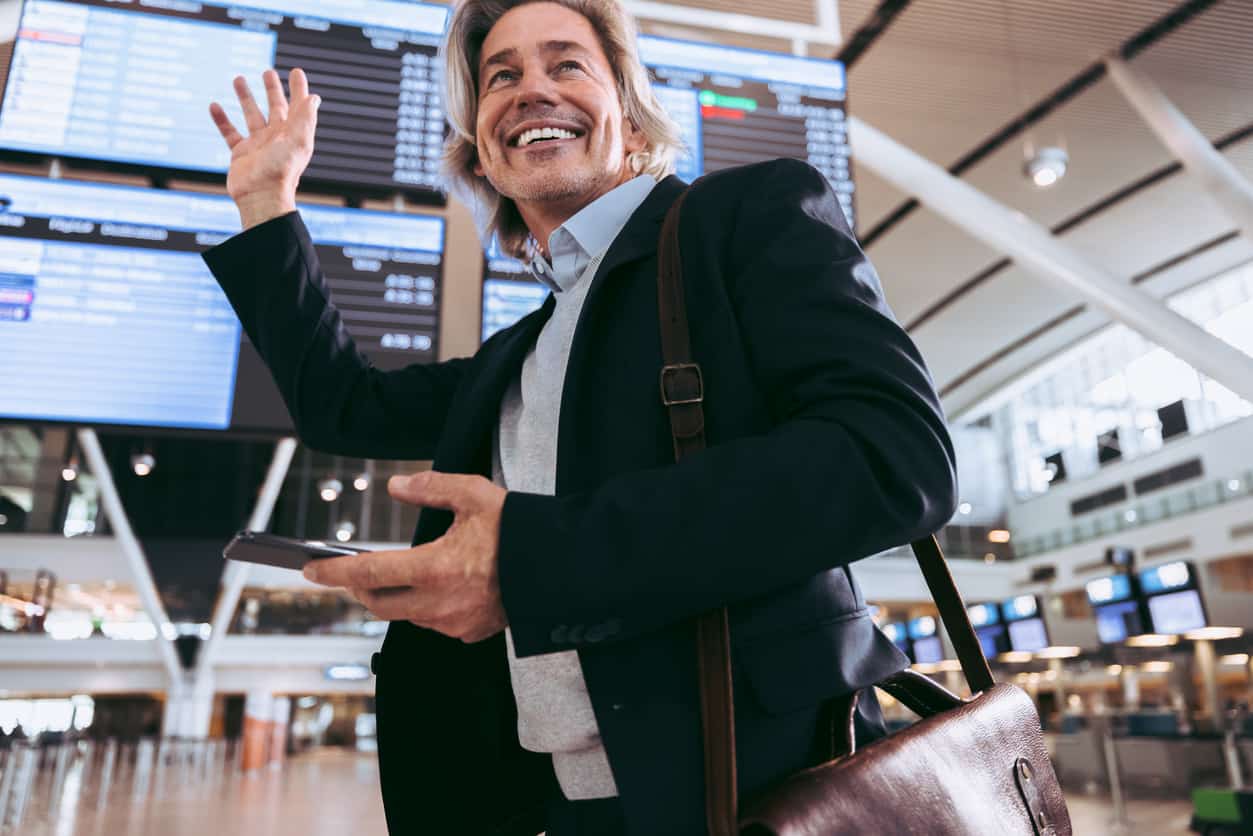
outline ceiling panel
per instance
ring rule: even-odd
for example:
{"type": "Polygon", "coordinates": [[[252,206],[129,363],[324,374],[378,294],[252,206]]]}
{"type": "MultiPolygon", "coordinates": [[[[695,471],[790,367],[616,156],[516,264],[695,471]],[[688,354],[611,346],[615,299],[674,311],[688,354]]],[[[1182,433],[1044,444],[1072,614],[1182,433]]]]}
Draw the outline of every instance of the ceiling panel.
{"type": "MultiPolygon", "coordinates": [[[[1178,5],[1171,2],[983,2],[979,0],[916,0],[851,72],[852,109],[862,118],[929,159],[946,166],[966,154],[1016,114],[1178,5]]],[[[1012,139],[964,174],[964,180],[1006,205],[1050,227],[1073,217],[1173,163],[1169,153],[1109,80],[1101,80],[1058,108],[1023,137],[1012,139]],[[1062,144],[1070,154],[1069,174],[1053,189],[1038,190],[1023,177],[1024,144],[1062,144]]],[[[1224,0],[1155,42],[1133,59],[1134,66],[1148,74],[1207,137],[1217,139],[1253,124],[1253,8],[1249,0],[1224,0]]],[[[1110,273],[1127,278],[1229,231],[1234,226],[1191,178],[1177,173],[1107,208],[1067,232],[1064,239],[1110,273]]],[[[914,332],[943,388],[1077,303],[1078,296],[1057,290],[1013,267],[987,279],[914,332]]],[[[869,248],[894,309],[905,323],[1000,259],[999,254],[977,243],[969,234],[921,208],[896,225],[869,248]]],[[[1030,346],[1020,347],[949,395],[964,407],[1101,321],[1096,313],[1070,320],[1030,346]]],[[[863,232],[901,203],[901,196],[863,165],[856,169],[863,232]]],[[[1253,246],[1238,241],[1208,252],[1173,273],[1196,281],[1253,254],[1253,246]]],[[[1253,140],[1243,140],[1225,153],[1253,180],[1253,140]]]]}

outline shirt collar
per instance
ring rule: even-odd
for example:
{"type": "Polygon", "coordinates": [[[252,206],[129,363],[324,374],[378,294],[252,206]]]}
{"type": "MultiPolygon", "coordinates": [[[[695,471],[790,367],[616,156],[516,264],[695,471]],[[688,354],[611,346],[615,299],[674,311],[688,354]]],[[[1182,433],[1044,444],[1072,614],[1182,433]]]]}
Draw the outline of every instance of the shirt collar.
{"type": "Polygon", "coordinates": [[[558,293],[569,289],[579,280],[589,263],[607,250],[635,211],[657,183],[651,175],[642,174],[624,183],[587,205],[557,228],[549,237],[550,261],[537,252],[530,261],[530,269],[539,281],[558,293]]]}

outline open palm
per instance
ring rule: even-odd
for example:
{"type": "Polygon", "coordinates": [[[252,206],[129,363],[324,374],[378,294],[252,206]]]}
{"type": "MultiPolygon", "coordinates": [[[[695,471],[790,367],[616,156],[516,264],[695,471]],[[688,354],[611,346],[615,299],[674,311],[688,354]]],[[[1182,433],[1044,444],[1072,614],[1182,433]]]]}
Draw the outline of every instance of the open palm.
{"type": "Polygon", "coordinates": [[[289,76],[291,99],[289,104],[277,72],[269,69],[262,75],[268,102],[268,118],[262,112],[251,92],[246,80],[242,76],[234,78],[234,87],[244,114],[247,136],[243,135],[230,120],[222,106],[214,101],[210,106],[210,115],[231,151],[231,160],[227,177],[227,191],[242,209],[248,203],[294,203],[296,187],[313,153],[317,113],[320,97],[309,93],[307,76],[298,68],[292,70],[289,76]]]}

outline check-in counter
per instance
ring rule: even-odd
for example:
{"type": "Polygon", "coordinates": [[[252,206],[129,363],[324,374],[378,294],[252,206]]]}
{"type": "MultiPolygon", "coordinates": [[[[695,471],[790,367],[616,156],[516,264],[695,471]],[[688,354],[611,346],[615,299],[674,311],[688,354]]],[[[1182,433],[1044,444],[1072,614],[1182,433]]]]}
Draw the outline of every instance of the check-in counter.
{"type": "Polygon", "coordinates": [[[1124,785],[1129,790],[1187,796],[1193,787],[1204,785],[1225,784],[1227,779],[1220,738],[1187,738],[1121,737],[1115,739],[1115,749],[1124,785]]]}
{"type": "Polygon", "coordinates": [[[1104,786],[1109,785],[1100,734],[1092,729],[1080,729],[1073,732],[1050,735],[1055,770],[1063,786],[1069,791],[1081,791],[1094,783],[1104,786]]]}
{"type": "Polygon", "coordinates": [[[1240,757],[1244,781],[1246,786],[1253,785],[1253,738],[1244,737],[1237,741],[1237,747],[1240,757]]]}

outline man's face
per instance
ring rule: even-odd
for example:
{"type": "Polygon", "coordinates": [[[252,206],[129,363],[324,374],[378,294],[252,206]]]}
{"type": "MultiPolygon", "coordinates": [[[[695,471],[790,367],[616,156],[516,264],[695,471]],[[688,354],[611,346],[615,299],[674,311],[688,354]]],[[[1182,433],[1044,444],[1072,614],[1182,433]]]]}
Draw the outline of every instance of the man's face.
{"type": "Polygon", "coordinates": [[[479,92],[476,126],[478,159],[476,173],[487,178],[498,192],[520,204],[554,204],[580,208],[632,176],[625,156],[644,147],[644,137],[625,120],[612,70],[590,22],[581,15],[555,3],[537,2],[513,8],[494,24],[483,44],[478,70],[479,92]]]}

